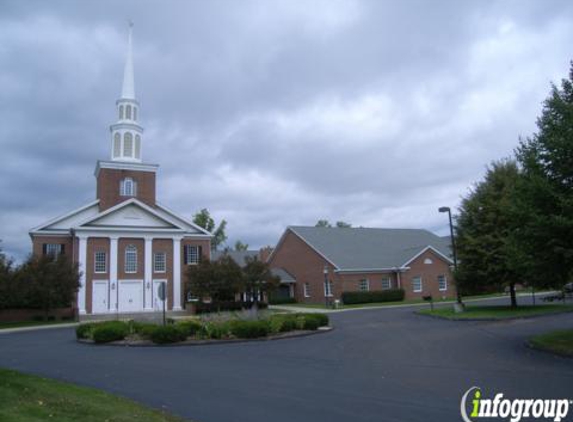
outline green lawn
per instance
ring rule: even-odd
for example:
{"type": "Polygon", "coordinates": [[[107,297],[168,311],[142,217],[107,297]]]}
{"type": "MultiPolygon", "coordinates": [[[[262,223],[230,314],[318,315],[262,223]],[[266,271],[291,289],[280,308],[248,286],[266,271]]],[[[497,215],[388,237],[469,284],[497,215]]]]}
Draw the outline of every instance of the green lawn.
{"type": "Polygon", "coordinates": [[[573,357],[573,329],[569,330],[562,330],[554,331],[533,337],[530,339],[530,343],[533,347],[566,356],[573,357]]]}
{"type": "Polygon", "coordinates": [[[81,387],[61,382],[23,374],[9,370],[0,369],[0,420],[15,422],[37,422],[44,421],[73,422],[77,421],[88,422],[128,422],[135,421],[158,422],[182,422],[183,420],[140,405],[132,401],[112,395],[96,389],[81,387]]]}
{"type": "Polygon", "coordinates": [[[418,314],[429,315],[453,320],[476,319],[482,319],[487,320],[494,319],[499,320],[524,317],[544,315],[565,312],[569,312],[573,311],[573,305],[539,305],[535,306],[520,306],[514,309],[509,306],[467,306],[463,313],[455,313],[452,306],[446,306],[435,308],[433,312],[429,309],[425,309],[417,311],[418,314]]]}
{"type": "Polygon", "coordinates": [[[65,324],[74,323],[73,319],[66,321],[34,321],[12,322],[0,322],[0,330],[10,328],[14,328],[29,327],[49,325],[65,324]]]}

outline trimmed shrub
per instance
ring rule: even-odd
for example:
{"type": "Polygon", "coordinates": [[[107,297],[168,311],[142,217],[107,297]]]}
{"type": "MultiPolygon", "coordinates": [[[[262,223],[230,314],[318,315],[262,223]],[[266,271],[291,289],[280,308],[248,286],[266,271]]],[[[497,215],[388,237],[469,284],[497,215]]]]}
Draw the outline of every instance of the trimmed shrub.
{"type": "Polygon", "coordinates": [[[388,289],[388,290],[361,292],[343,292],[341,296],[342,302],[346,305],[368,303],[381,302],[404,301],[405,293],[404,289],[388,289]]]}
{"type": "Polygon", "coordinates": [[[129,332],[129,328],[127,323],[120,321],[108,321],[102,323],[94,324],[94,325],[91,331],[91,336],[95,343],[105,343],[122,340],[127,336],[129,332]]]}
{"type": "Polygon", "coordinates": [[[186,332],[187,336],[192,337],[196,335],[202,330],[203,326],[199,321],[193,320],[184,320],[186,321],[181,321],[176,323],[175,325],[179,327],[186,332]]]}
{"type": "Polygon", "coordinates": [[[304,329],[311,330],[315,330],[322,326],[328,326],[329,322],[329,317],[325,314],[313,313],[304,314],[305,321],[304,325],[304,329]]]}
{"type": "Polygon", "coordinates": [[[150,338],[155,329],[159,326],[153,323],[143,322],[129,321],[130,330],[130,334],[137,334],[143,338],[150,338]]]}
{"type": "Polygon", "coordinates": [[[164,326],[157,326],[151,333],[150,337],[152,342],[156,344],[165,344],[174,343],[178,342],[183,341],[187,338],[187,332],[183,327],[175,325],[168,325],[164,326]]]}
{"type": "Polygon", "coordinates": [[[274,314],[269,319],[269,328],[272,333],[286,332],[296,330],[301,325],[298,320],[298,314],[274,314]]]}
{"type": "Polygon", "coordinates": [[[297,303],[296,299],[294,298],[281,298],[279,297],[275,298],[271,297],[269,300],[269,304],[274,305],[289,304],[293,304],[297,303]]]}
{"type": "Polygon", "coordinates": [[[91,338],[92,332],[92,330],[95,324],[93,323],[86,323],[80,325],[76,327],[76,338],[79,339],[87,339],[91,338]]]}
{"type": "Polygon", "coordinates": [[[264,337],[268,334],[269,330],[269,322],[262,320],[246,321],[240,320],[238,321],[231,321],[230,326],[231,333],[235,336],[239,338],[255,338],[264,337]]]}
{"type": "MultiPolygon", "coordinates": [[[[198,302],[195,304],[196,314],[210,313],[224,311],[239,311],[243,309],[249,309],[253,306],[253,302],[229,301],[223,302],[216,302],[208,303],[198,302]]],[[[257,303],[258,309],[265,309],[269,306],[265,303],[257,303]]]]}

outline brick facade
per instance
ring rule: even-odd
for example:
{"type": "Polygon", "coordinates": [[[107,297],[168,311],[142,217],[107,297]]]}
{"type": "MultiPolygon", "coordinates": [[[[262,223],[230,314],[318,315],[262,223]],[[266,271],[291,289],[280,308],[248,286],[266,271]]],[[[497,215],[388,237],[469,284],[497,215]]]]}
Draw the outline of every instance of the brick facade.
{"type": "Polygon", "coordinates": [[[296,278],[295,297],[298,302],[305,303],[325,303],[324,286],[324,266],[328,267],[328,278],[332,285],[333,295],[330,300],[339,299],[343,291],[361,291],[361,280],[368,280],[369,291],[378,291],[383,290],[383,278],[390,278],[391,288],[404,288],[406,300],[419,299],[430,294],[435,298],[455,298],[455,289],[452,273],[448,262],[442,257],[431,250],[426,251],[410,263],[407,270],[399,274],[395,271],[383,272],[363,272],[357,273],[335,272],[335,268],[323,257],[289,229],[269,259],[270,267],[283,268],[296,278]],[[418,276],[422,278],[422,292],[413,292],[412,279],[418,276]],[[447,291],[440,291],[438,287],[438,278],[441,274],[447,279],[447,291]],[[308,285],[310,296],[305,298],[304,291],[304,284],[308,285]],[[432,264],[425,264],[429,258],[432,264]]]}
{"type": "Polygon", "coordinates": [[[100,201],[100,211],[103,211],[124,201],[129,198],[120,195],[120,183],[123,179],[128,177],[133,179],[137,184],[136,198],[141,201],[150,206],[155,206],[156,200],[156,175],[154,172],[116,169],[101,168],[97,177],[97,188],[96,193],[97,197],[100,201]]]}

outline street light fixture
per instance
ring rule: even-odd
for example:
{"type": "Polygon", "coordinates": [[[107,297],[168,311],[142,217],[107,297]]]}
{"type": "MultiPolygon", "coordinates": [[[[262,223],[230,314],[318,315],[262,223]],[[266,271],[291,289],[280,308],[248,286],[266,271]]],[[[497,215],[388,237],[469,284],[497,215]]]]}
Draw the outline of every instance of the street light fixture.
{"type": "MultiPolygon", "coordinates": [[[[457,256],[453,226],[452,220],[451,211],[450,207],[443,206],[437,210],[441,213],[448,213],[449,221],[450,233],[454,266],[455,273],[458,269],[457,260],[457,256]]],[[[456,292],[457,302],[454,307],[456,312],[462,312],[464,309],[464,305],[462,301],[461,293],[456,281],[455,285],[456,287],[456,292]]]]}
{"type": "Polygon", "coordinates": [[[324,279],[324,287],[325,303],[325,307],[328,308],[328,303],[329,305],[328,299],[328,295],[329,291],[328,287],[328,266],[325,265],[323,269],[324,279]]]}

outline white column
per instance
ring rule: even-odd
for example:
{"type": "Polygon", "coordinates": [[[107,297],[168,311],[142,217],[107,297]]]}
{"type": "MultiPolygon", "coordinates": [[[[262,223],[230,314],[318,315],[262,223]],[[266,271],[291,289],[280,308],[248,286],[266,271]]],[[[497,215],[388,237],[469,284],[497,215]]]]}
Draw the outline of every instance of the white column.
{"type": "Polygon", "coordinates": [[[145,237],[144,256],[144,308],[148,310],[152,309],[151,293],[152,283],[152,247],[153,237],[145,237]]]}
{"type": "Polygon", "coordinates": [[[79,312],[80,315],[86,315],[86,275],[87,267],[86,269],[87,257],[87,236],[83,235],[78,235],[79,241],[78,260],[79,270],[81,271],[80,280],[80,286],[78,292],[78,300],[77,300],[79,312]]]}
{"type": "Polygon", "coordinates": [[[109,282],[110,289],[109,296],[110,294],[109,301],[110,311],[114,312],[117,311],[118,285],[117,275],[118,275],[118,236],[114,236],[110,238],[110,254],[109,258],[110,266],[110,284],[109,282]]]}
{"type": "Polygon", "coordinates": [[[177,311],[182,309],[181,302],[181,243],[181,239],[181,237],[173,238],[173,310],[177,311]]]}

